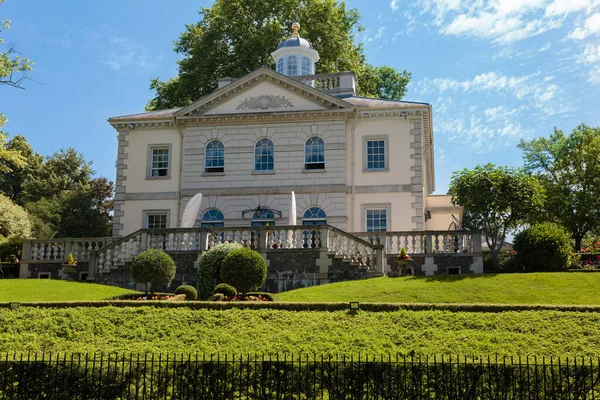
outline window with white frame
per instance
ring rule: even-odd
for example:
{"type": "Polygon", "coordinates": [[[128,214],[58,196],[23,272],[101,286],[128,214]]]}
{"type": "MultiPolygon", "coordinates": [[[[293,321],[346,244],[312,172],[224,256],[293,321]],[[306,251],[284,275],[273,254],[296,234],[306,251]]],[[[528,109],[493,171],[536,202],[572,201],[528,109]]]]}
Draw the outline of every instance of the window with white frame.
{"type": "Polygon", "coordinates": [[[289,76],[293,76],[298,75],[297,57],[293,55],[292,55],[288,57],[287,62],[287,75],[289,76]]]}
{"type": "Polygon", "coordinates": [[[305,144],[305,169],[325,169],[325,148],[324,141],[319,137],[309,137],[305,144]]]}
{"type": "Polygon", "coordinates": [[[283,74],[284,72],[284,61],[283,56],[281,59],[280,57],[277,63],[277,72],[283,74]]]}
{"type": "Polygon", "coordinates": [[[311,74],[311,70],[310,59],[307,57],[303,57],[302,59],[301,70],[301,74],[303,75],[307,75],[311,74]]]}
{"type": "Polygon", "coordinates": [[[258,141],[255,146],[255,166],[254,170],[261,172],[269,172],[274,170],[274,149],[273,142],[267,138],[263,138],[258,141]]]}
{"type": "Polygon", "coordinates": [[[384,170],[387,168],[386,161],[386,139],[367,139],[365,142],[366,147],[366,151],[365,170],[384,170]]]}
{"type": "Polygon", "coordinates": [[[201,219],[201,227],[224,227],[224,216],[222,212],[216,209],[206,210],[201,219]]]}
{"type": "Polygon", "coordinates": [[[383,208],[384,209],[366,209],[365,215],[366,219],[366,232],[376,232],[383,231],[387,230],[387,209],[383,208]]]}
{"type": "Polygon", "coordinates": [[[154,178],[169,177],[170,157],[170,146],[152,146],[150,149],[149,177],[154,178]]]}
{"type": "Polygon", "coordinates": [[[222,142],[218,140],[212,140],[207,143],[205,151],[205,173],[211,173],[224,172],[224,146],[222,142]]]}
{"type": "Polygon", "coordinates": [[[166,229],[168,226],[168,212],[164,211],[155,211],[157,212],[149,211],[144,212],[145,222],[145,228],[152,229],[166,229]]]}
{"type": "Polygon", "coordinates": [[[303,213],[302,225],[322,225],[327,223],[326,218],[326,214],[321,208],[317,207],[311,207],[306,210],[304,214],[303,213]]]}

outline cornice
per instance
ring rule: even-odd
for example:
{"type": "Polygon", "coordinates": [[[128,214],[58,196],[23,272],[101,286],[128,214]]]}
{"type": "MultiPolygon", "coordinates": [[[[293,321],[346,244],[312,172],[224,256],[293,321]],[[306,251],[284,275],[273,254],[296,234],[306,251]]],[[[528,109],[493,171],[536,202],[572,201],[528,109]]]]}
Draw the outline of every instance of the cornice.
{"type": "Polygon", "coordinates": [[[127,129],[131,130],[140,127],[170,127],[174,126],[173,120],[169,121],[130,121],[132,122],[124,121],[120,121],[117,123],[110,123],[116,130],[123,129],[127,129]]]}
{"type": "Polygon", "coordinates": [[[199,126],[236,125],[268,123],[298,122],[332,120],[343,120],[347,119],[352,110],[331,110],[331,111],[283,113],[267,113],[245,114],[229,114],[205,116],[197,116],[178,120],[178,124],[184,126],[199,126]]]}

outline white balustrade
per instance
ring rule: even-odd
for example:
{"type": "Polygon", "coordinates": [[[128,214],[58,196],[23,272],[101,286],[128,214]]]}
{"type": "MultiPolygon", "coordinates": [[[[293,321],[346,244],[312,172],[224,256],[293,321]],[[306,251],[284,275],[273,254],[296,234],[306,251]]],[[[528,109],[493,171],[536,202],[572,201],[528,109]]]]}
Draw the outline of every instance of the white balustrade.
{"type": "Polygon", "coordinates": [[[480,234],[475,234],[470,232],[448,231],[410,231],[408,232],[381,232],[367,233],[363,232],[354,234],[356,236],[364,240],[373,244],[381,244],[385,245],[385,250],[387,254],[400,254],[402,247],[410,254],[456,253],[474,253],[474,240],[480,240],[480,234]]]}
{"type": "Polygon", "coordinates": [[[60,238],[62,239],[40,240],[30,240],[29,254],[23,254],[24,261],[31,262],[40,262],[61,263],[65,261],[69,253],[72,253],[75,260],[82,262],[87,262],[91,256],[98,250],[115,240],[112,238],[85,238],[81,239],[73,238],[60,238]]]}

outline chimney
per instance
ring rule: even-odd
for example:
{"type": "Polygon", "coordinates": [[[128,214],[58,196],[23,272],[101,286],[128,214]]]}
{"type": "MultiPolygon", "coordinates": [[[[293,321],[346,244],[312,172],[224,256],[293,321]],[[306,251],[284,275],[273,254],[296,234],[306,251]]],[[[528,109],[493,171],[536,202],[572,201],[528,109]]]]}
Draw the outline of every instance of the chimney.
{"type": "Polygon", "coordinates": [[[223,78],[218,78],[218,89],[220,89],[234,82],[235,78],[225,77],[223,78]]]}
{"type": "Polygon", "coordinates": [[[356,85],[356,77],[354,72],[348,71],[339,72],[339,96],[357,96],[356,85]]]}

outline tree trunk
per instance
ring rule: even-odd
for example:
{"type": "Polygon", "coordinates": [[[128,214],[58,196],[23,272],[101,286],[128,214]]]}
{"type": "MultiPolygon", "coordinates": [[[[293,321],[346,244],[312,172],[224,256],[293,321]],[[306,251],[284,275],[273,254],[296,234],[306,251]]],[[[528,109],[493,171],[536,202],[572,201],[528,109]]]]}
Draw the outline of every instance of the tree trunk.
{"type": "Polygon", "coordinates": [[[581,245],[583,238],[583,236],[577,234],[573,236],[575,240],[575,252],[577,252],[581,250],[581,245]]]}

